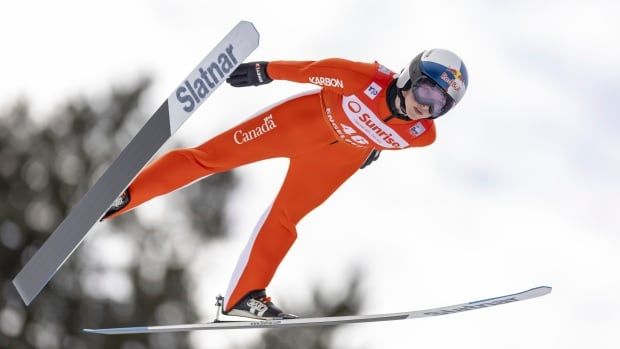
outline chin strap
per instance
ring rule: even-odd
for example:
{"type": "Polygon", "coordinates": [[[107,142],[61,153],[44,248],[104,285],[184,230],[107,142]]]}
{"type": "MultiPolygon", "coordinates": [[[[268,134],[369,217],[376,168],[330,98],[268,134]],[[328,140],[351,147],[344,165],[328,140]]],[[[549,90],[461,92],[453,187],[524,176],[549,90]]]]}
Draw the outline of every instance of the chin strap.
{"type": "Polygon", "coordinates": [[[388,87],[387,99],[387,103],[389,108],[392,113],[392,115],[383,121],[386,121],[394,117],[404,120],[408,121],[412,120],[406,115],[406,106],[404,101],[405,99],[401,89],[396,86],[396,79],[388,87]],[[400,106],[396,106],[394,101],[396,96],[398,96],[400,101],[400,106]]]}
{"type": "MultiPolygon", "coordinates": [[[[387,122],[395,117],[399,119],[407,121],[412,121],[406,114],[406,110],[405,99],[401,89],[396,86],[396,79],[388,87],[387,99],[387,103],[392,115],[387,117],[382,121],[387,122]],[[394,101],[396,96],[398,96],[400,101],[400,106],[396,106],[394,101]]],[[[381,151],[374,148],[359,169],[363,169],[371,164],[379,158],[381,151]]],[[[407,88],[407,85],[404,86],[407,88]]]]}
{"type": "Polygon", "coordinates": [[[399,98],[400,104],[400,111],[403,113],[400,115],[404,116],[407,116],[406,111],[405,97],[404,96],[401,89],[397,89],[397,94],[399,98]]]}

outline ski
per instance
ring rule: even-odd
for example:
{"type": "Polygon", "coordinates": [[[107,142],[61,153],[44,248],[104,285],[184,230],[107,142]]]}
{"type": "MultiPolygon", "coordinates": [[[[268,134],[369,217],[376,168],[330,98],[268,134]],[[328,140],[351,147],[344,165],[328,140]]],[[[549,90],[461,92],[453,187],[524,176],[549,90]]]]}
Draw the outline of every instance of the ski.
{"type": "Polygon", "coordinates": [[[436,308],[397,313],[353,316],[322,317],[279,320],[226,321],[219,321],[208,323],[175,325],[93,329],[82,329],[89,333],[111,335],[168,332],[182,332],[198,330],[220,330],[262,328],[286,328],[306,326],[320,326],[389,321],[439,316],[486,308],[539,297],[550,293],[552,289],[546,286],[541,286],[525,291],[509,295],[460,304],[436,308]]]}
{"type": "Polygon", "coordinates": [[[233,28],[180,84],[151,117],[105,172],[79,202],[17,275],[12,282],[26,305],[29,305],[81,243],[91,228],[105,213],[112,203],[129,185],[139,172],[151,159],[160,148],[229,75],[233,71],[258,47],[259,35],[252,23],[243,20],[233,28]]]}

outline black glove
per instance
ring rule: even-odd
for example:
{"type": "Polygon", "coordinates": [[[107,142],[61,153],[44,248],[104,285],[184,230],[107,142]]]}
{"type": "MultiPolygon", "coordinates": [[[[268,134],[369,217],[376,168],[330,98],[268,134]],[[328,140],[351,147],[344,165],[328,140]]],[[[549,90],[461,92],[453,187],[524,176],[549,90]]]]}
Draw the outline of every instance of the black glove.
{"type": "Polygon", "coordinates": [[[267,66],[268,62],[260,61],[262,62],[256,62],[242,63],[235,71],[234,70],[226,81],[231,85],[236,87],[256,86],[269,83],[273,80],[267,75],[267,66]]]}
{"type": "Polygon", "coordinates": [[[378,160],[379,156],[381,151],[379,150],[373,149],[375,150],[372,150],[368,157],[365,161],[361,166],[360,169],[363,169],[368,166],[373,162],[377,160],[378,160]]]}

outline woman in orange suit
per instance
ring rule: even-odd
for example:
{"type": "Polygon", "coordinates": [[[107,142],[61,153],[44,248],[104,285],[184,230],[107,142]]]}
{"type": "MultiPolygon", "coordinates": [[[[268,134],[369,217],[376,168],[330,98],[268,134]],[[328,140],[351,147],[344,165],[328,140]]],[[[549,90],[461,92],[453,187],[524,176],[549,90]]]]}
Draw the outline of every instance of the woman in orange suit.
{"type": "Polygon", "coordinates": [[[113,205],[104,218],[116,217],[157,196],[168,193],[209,175],[268,158],[286,157],[291,160],[281,189],[258,223],[241,255],[229,285],[224,304],[224,314],[271,320],[296,317],[282,311],[267,296],[265,290],[281,262],[297,236],[296,225],[307,214],[322,203],[346,180],[357,171],[377,159],[380,151],[432,145],[436,137],[434,119],[446,113],[461,100],[467,87],[468,77],[466,67],[458,56],[448,50],[432,49],[418,54],[399,75],[377,63],[362,63],[339,59],[327,59],[319,61],[278,61],[243,63],[226,81],[234,87],[258,86],[278,79],[318,85],[321,89],[292,97],[194,148],[172,150],[146,167],[113,205]]]}

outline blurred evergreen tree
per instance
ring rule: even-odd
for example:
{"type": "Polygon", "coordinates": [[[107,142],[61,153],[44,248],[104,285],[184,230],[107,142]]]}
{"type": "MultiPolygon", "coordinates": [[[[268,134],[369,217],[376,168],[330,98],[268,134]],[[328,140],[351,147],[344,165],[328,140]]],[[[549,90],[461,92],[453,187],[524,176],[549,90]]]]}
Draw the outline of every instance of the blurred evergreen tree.
{"type": "MultiPolygon", "coordinates": [[[[31,115],[27,103],[22,101],[0,116],[0,243],[0,348],[185,348],[189,346],[187,334],[166,334],[154,336],[96,336],[80,332],[83,327],[133,326],[137,324],[193,322],[198,318],[188,294],[191,284],[184,264],[208,239],[225,237],[227,231],[223,212],[229,192],[236,186],[235,177],[230,173],[211,176],[175,198],[180,203],[174,207],[191,217],[191,229],[184,228],[194,244],[184,244],[182,250],[176,250],[171,227],[156,229],[141,222],[132,213],[107,223],[106,236],[122,236],[123,242],[134,247],[128,266],[111,268],[90,259],[84,252],[91,237],[72,256],[33,303],[26,309],[10,281],[77,202],[115,158],[147,119],[137,113],[140,99],[150,84],[149,79],[141,79],[133,87],[115,90],[100,103],[80,99],[70,102],[55,115],[40,122],[31,115]],[[109,297],[110,282],[120,282],[126,297],[109,297]]],[[[109,256],[109,258],[128,259],[126,255],[109,256]]]]}

